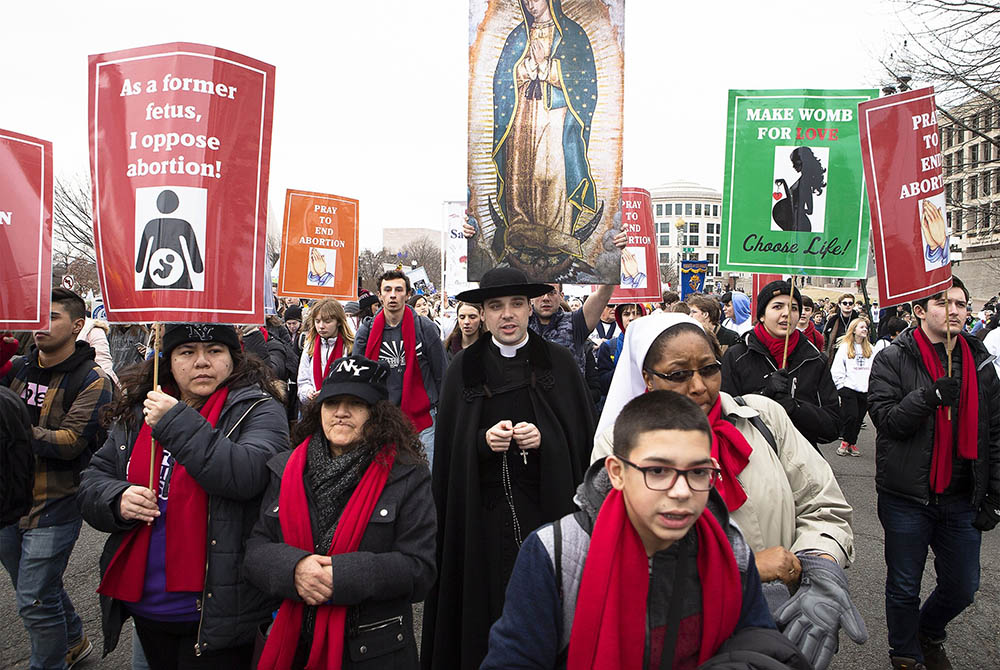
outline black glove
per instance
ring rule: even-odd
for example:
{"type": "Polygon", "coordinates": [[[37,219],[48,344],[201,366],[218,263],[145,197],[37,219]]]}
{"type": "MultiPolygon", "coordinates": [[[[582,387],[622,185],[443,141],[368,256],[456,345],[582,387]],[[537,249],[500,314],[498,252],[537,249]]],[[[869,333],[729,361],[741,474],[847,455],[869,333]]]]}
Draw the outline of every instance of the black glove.
{"type": "Polygon", "coordinates": [[[994,529],[1000,521],[1000,499],[988,494],[980,506],[976,519],[972,522],[974,527],[983,532],[987,532],[994,529]]]}
{"type": "Polygon", "coordinates": [[[782,629],[785,636],[796,645],[817,670],[825,670],[839,647],[839,631],[841,626],[856,644],[862,644],[868,640],[868,633],[861,615],[850,599],[847,577],[840,565],[822,557],[805,554],[798,554],[802,569],[801,585],[793,597],[774,612],[775,621],[782,629]]]}
{"type": "Polygon", "coordinates": [[[944,405],[954,407],[958,407],[960,392],[960,384],[957,378],[949,377],[943,377],[935,381],[932,386],[923,391],[925,401],[930,407],[934,408],[944,405]]]}
{"type": "Polygon", "coordinates": [[[770,374],[765,380],[765,386],[761,393],[765,396],[770,398],[781,405],[789,415],[793,412],[797,405],[794,399],[791,395],[791,380],[787,370],[781,369],[770,374]]]}

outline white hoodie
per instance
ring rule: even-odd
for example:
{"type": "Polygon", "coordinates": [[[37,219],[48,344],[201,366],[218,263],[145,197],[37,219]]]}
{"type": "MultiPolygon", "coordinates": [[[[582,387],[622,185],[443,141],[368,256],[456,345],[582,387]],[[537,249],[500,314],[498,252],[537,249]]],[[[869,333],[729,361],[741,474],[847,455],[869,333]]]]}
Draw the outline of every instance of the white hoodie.
{"type": "Polygon", "coordinates": [[[838,347],[834,359],[831,369],[832,376],[837,389],[847,388],[860,393],[868,393],[869,380],[874,354],[866,359],[863,353],[863,345],[854,342],[855,354],[853,359],[848,358],[848,348],[843,344],[838,347]]]}

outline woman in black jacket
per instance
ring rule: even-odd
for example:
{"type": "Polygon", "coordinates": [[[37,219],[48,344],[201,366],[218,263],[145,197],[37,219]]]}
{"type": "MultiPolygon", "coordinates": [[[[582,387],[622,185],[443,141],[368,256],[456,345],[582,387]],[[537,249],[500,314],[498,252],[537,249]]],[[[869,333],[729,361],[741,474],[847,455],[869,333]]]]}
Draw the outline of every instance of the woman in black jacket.
{"type": "Polygon", "coordinates": [[[417,651],[413,630],[411,603],[422,601],[435,579],[435,520],[429,469],[409,420],[387,400],[387,364],[352,355],[335,361],[316,401],[311,405],[296,430],[296,439],[304,438],[294,452],[278,455],[269,464],[272,474],[259,519],[248,542],[244,568],[249,578],[268,594],[284,601],[270,630],[258,667],[266,670],[311,667],[334,668],[418,668],[417,651]]]}
{"type": "Polygon", "coordinates": [[[102,578],[100,587],[105,656],[116,647],[124,619],[131,617],[152,670],[183,668],[249,668],[256,629],[269,618],[272,602],[240,576],[244,544],[258,512],[261,496],[268,482],[267,460],[288,447],[288,431],[283,408],[273,395],[273,376],[257,358],[244,356],[234,328],[215,324],[176,324],[168,327],[163,342],[164,360],[154,387],[151,359],[123,379],[123,398],[111,408],[114,422],[108,439],[83,473],[77,500],[85,520],[97,529],[110,533],[100,563],[102,578]],[[150,488],[151,462],[156,464],[157,481],[150,488]]]}

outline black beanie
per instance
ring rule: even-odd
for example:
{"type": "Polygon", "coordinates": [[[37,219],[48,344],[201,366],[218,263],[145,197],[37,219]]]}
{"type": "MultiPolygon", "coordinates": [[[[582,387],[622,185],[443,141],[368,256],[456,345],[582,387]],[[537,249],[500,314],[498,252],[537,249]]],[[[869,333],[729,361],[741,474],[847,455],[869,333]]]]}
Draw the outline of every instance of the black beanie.
{"type": "MultiPolygon", "coordinates": [[[[768,303],[774,298],[780,295],[790,295],[792,290],[789,281],[777,280],[779,281],[773,281],[764,286],[756,297],[756,319],[760,321],[765,311],[768,303]]],[[[800,313],[802,305],[801,294],[798,288],[795,288],[793,299],[798,303],[800,313]]]]}
{"type": "Polygon", "coordinates": [[[287,308],[284,313],[284,319],[286,322],[290,320],[295,320],[302,321],[302,310],[300,306],[294,305],[287,308]]]}
{"type": "Polygon", "coordinates": [[[233,326],[218,324],[195,323],[191,324],[166,324],[162,345],[164,359],[168,361],[172,350],[182,344],[193,342],[219,342],[238,352],[242,346],[238,336],[233,326]]]}

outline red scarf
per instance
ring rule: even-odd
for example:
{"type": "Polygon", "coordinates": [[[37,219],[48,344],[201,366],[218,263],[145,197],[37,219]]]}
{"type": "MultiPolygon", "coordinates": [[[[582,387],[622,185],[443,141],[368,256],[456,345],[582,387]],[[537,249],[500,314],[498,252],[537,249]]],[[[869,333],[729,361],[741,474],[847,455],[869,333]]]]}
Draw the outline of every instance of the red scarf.
{"type": "Polygon", "coordinates": [[[321,390],[324,381],[329,373],[333,362],[343,356],[343,339],[338,333],[333,349],[324,366],[321,362],[322,354],[322,339],[317,335],[313,343],[313,349],[312,362],[314,381],[314,389],[318,391],[321,390]]]}
{"type": "MultiPolygon", "coordinates": [[[[785,355],[786,347],[784,338],[775,338],[769,333],[760,321],[754,326],[754,333],[760,342],[765,345],[776,362],[779,369],[784,368],[785,364],[785,355]]],[[[788,338],[787,350],[789,353],[794,351],[799,341],[800,333],[797,328],[793,328],[788,338]]]]}
{"type": "MultiPolygon", "coordinates": [[[[183,465],[175,461],[171,475],[167,511],[163,518],[156,519],[154,523],[166,523],[165,554],[166,592],[200,592],[204,589],[208,511],[208,496],[183,465]]],[[[99,594],[126,602],[138,602],[142,597],[148,555],[153,525],[140,523],[128,532],[111,561],[98,589],[99,594]]],[[[152,441],[151,428],[144,422],[134,443],[127,471],[127,482],[148,487],[152,441]]],[[[228,396],[228,386],[216,390],[200,410],[201,414],[214,429],[228,396]]],[[[163,446],[157,441],[154,463],[162,463],[163,446]]]]}
{"type": "Polygon", "coordinates": [[[722,475],[717,487],[730,512],[737,510],[746,502],[747,496],[737,477],[747,465],[753,448],[733,424],[721,417],[721,399],[718,398],[707,416],[713,432],[712,455],[719,463],[722,475]]]}
{"type": "MultiPolygon", "coordinates": [[[[415,319],[411,308],[406,305],[401,323],[405,362],[400,410],[408,416],[416,432],[429,428],[433,423],[429,413],[430,401],[425,390],[422,376],[416,356],[415,319]]],[[[366,347],[365,356],[371,360],[378,360],[385,326],[384,309],[374,317],[366,347]]]]}
{"type": "MultiPolygon", "coordinates": [[[[976,460],[978,456],[977,434],[978,428],[978,381],[972,352],[964,337],[956,334],[962,357],[962,376],[958,412],[958,438],[957,453],[962,459],[976,460]]],[[[953,457],[952,442],[954,433],[952,421],[955,417],[949,419],[947,407],[942,405],[937,408],[935,418],[934,445],[929,482],[934,493],[943,493],[951,482],[953,457]]],[[[933,346],[920,327],[914,329],[914,336],[925,368],[933,381],[945,376],[945,371],[933,346]]]]}
{"type": "Polygon", "coordinates": [[[825,337],[816,329],[814,324],[811,319],[807,323],[806,327],[802,333],[819,351],[823,351],[825,343],[825,337]]]}
{"type": "MultiPolygon", "coordinates": [[[[349,499],[340,517],[328,554],[333,555],[356,552],[394,463],[397,451],[393,445],[384,448],[374,458],[349,499]]],[[[309,437],[294,450],[287,463],[282,477],[279,498],[279,521],[285,543],[311,553],[314,547],[312,530],[304,483],[304,472],[307,460],[309,437]]],[[[296,600],[285,600],[280,607],[257,667],[273,670],[287,670],[291,668],[299,640],[306,604],[296,600]]],[[[317,608],[313,640],[306,669],[340,670],[342,664],[347,607],[340,605],[324,605],[317,608]]]]}
{"type": "MultiPolygon", "coordinates": [[[[594,527],[578,594],[568,653],[568,670],[611,670],[641,668],[644,656],[649,578],[649,562],[641,540],[628,518],[622,492],[612,489],[603,504],[594,527]]],[[[706,662],[732,633],[739,619],[742,603],[742,582],[732,549],[721,526],[709,510],[705,509],[694,524],[698,539],[697,568],[702,591],[702,626],[698,664],[706,662]]]]}

